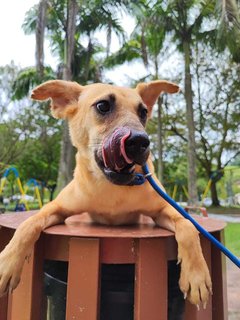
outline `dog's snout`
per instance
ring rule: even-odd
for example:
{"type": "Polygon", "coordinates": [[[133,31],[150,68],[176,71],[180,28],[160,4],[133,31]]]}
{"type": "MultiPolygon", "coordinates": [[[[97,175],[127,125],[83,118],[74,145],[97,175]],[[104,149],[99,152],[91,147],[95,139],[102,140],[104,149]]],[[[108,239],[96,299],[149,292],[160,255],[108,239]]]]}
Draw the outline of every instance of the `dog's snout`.
{"type": "Polygon", "coordinates": [[[125,150],[128,157],[136,163],[140,165],[144,164],[146,161],[149,155],[149,148],[150,142],[147,134],[146,133],[133,130],[131,130],[131,134],[130,135],[125,141],[125,150]]]}

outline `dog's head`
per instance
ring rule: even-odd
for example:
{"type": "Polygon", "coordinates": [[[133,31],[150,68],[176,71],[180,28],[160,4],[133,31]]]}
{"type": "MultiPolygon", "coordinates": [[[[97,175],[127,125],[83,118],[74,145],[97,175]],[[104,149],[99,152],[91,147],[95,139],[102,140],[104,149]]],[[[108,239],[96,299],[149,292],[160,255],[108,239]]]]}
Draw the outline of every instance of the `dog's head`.
{"type": "Polygon", "coordinates": [[[33,90],[31,97],[36,100],[42,100],[51,99],[51,109],[54,117],[67,119],[69,123],[70,133],[73,145],[77,148],[83,158],[88,159],[88,169],[96,175],[102,177],[103,175],[110,181],[115,184],[122,185],[130,185],[134,178],[135,165],[143,165],[146,161],[150,153],[149,146],[150,142],[145,130],[147,120],[150,116],[154,104],[161,92],[173,93],[178,92],[179,88],[176,84],[166,81],[154,81],[147,83],[139,83],[135,89],[119,87],[101,83],[82,86],[74,82],[58,80],[53,80],[42,84],[33,90]]]}

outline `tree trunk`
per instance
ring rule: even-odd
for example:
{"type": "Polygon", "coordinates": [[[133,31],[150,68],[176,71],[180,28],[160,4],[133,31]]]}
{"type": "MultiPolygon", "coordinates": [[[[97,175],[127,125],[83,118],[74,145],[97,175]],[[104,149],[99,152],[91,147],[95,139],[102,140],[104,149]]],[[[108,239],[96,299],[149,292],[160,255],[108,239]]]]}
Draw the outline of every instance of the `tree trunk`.
{"type": "Polygon", "coordinates": [[[216,182],[212,181],[211,188],[211,193],[212,205],[215,206],[220,206],[220,203],[218,197],[216,185],[216,182]]]}
{"type": "Polygon", "coordinates": [[[36,39],[36,50],[35,54],[36,62],[36,68],[40,79],[43,78],[44,72],[44,34],[46,23],[47,0],[41,0],[39,3],[38,11],[38,15],[36,29],[36,35],[35,33],[36,39]]]}
{"type": "Polygon", "coordinates": [[[61,148],[60,161],[58,175],[57,188],[57,192],[58,192],[62,189],[71,181],[73,177],[74,161],[74,149],[71,143],[69,132],[68,123],[65,121],[63,124],[63,131],[62,135],[61,148]]]}
{"type": "Polygon", "coordinates": [[[188,181],[189,203],[190,205],[194,205],[198,203],[197,188],[196,165],[195,142],[195,129],[194,120],[193,105],[192,84],[192,80],[190,70],[190,59],[191,61],[190,52],[190,47],[189,42],[185,41],[183,43],[184,54],[185,66],[185,89],[186,111],[187,122],[188,134],[188,153],[187,151],[188,159],[188,181]]]}
{"type": "Polygon", "coordinates": [[[163,144],[162,119],[162,97],[159,97],[158,102],[158,124],[157,128],[158,154],[158,177],[162,184],[163,182],[163,144]]]}
{"type": "Polygon", "coordinates": [[[67,22],[67,26],[65,42],[64,62],[63,79],[66,80],[71,80],[72,78],[71,65],[72,65],[74,49],[75,45],[75,40],[76,22],[77,8],[77,4],[76,0],[68,0],[67,22]]]}
{"type": "MultiPolygon", "coordinates": [[[[61,146],[61,150],[59,168],[58,175],[57,188],[57,192],[61,191],[72,179],[73,175],[74,161],[74,156],[75,152],[70,139],[68,125],[66,120],[63,125],[63,132],[61,146]]],[[[66,80],[72,80],[72,75],[71,68],[72,62],[75,43],[76,18],[77,10],[77,5],[76,0],[68,0],[67,17],[67,27],[65,43],[65,53],[64,60],[63,79],[66,80]]]]}

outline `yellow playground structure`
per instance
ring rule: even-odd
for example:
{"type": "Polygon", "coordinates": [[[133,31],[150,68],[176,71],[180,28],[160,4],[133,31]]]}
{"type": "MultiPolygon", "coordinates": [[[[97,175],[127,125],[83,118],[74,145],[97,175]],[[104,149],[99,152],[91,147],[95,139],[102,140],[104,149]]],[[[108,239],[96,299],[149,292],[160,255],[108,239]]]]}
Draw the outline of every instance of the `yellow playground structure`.
{"type": "Polygon", "coordinates": [[[6,169],[0,182],[0,197],[3,193],[4,189],[6,183],[8,179],[9,174],[12,173],[14,174],[16,183],[20,192],[21,196],[21,202],[24,203],[26,210],[29,210],[29,206],[26,198],[27,192],[30,186],[33,185],[34,187],[34,195],[36,195],[40,209],[42,206],[42,202],[41,198],[37,181],[34,179],[29,179],[24,189],[23,187],[20,179],[18,170],[14,167],[10,167],[6,169]]]}

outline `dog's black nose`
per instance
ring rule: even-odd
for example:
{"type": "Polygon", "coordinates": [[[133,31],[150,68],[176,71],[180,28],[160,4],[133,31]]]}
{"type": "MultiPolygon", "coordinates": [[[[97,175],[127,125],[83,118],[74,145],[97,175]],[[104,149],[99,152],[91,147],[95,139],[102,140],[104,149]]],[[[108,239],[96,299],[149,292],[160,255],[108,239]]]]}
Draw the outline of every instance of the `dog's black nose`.
{"type": "Polygon", "coordinates": [[[130,136],[126,139],[125,144],[125,151],[129,159],[130,159],[134,162],[140,165],[143,165],[146,161],[149,155],[150,150],[149,149],[150,142],[147,134],[143,132],[134,130],[131,130],[131,132],[130,136]]]}

